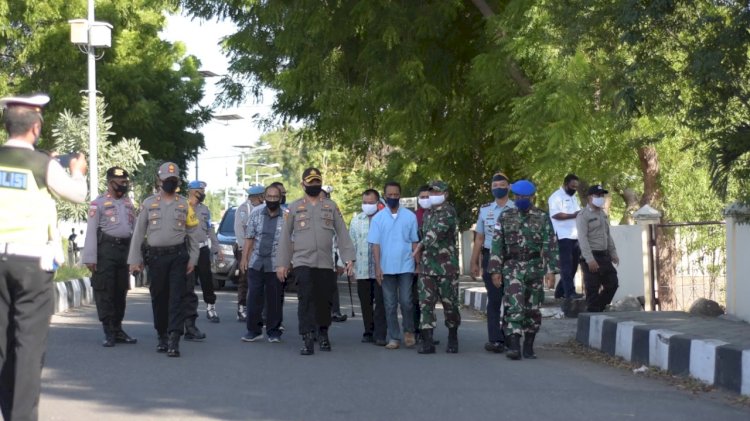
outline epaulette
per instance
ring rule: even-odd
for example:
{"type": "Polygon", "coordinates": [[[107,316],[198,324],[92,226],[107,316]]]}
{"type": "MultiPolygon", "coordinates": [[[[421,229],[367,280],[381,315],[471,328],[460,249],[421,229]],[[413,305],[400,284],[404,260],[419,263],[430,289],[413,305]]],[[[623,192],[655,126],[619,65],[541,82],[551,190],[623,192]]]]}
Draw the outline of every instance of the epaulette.
{"type": "Polygon", "coordinates": [[[480,207],[481,208],[485,208],[491,206],[493,202],[491,202],[486,204],[485,204],[480,207]]]}

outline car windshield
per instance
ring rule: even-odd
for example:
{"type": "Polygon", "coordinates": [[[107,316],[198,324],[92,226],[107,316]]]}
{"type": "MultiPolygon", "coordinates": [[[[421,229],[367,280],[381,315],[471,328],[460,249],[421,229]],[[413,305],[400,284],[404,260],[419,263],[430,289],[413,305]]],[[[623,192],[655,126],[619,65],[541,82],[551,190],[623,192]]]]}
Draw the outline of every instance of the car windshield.
{"type": "Polygon", "coordinates": [[[219,227],[218,233],[225,236],[233,236],[235,235],[234,231],[234,227],[235,215],[236,208],[229,208],[226,212],[219,227]]]}

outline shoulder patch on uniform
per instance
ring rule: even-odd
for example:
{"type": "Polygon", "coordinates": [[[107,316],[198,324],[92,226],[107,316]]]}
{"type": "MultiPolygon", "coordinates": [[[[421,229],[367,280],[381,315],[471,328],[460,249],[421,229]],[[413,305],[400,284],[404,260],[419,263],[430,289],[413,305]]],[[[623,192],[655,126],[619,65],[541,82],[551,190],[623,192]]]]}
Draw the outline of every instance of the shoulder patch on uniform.
{"type": "Polygon", "coordinates": [[[98,208],[96,204],[92,203],[90,206],[89,211],[88,213],[89,217],[93,217],[96,215],[97,211],[98,208]]]}

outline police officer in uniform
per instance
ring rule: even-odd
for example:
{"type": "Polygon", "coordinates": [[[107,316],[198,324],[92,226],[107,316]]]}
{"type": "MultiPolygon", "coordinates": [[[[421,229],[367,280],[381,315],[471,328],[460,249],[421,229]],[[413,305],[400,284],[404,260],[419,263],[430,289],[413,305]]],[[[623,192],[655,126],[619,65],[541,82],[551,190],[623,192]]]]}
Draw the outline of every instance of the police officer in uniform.
{"type": "Polygon", "coordinates": [[[515,206],[513,201],[509,199],[509,181],[505,173],[499,172],[491,178],[491,190],[494,201],[481,206],[476,224],[474,244],[472,249],[471,272],[473,276],[478,277],[481,273],[487,292],[487,319],[488,341],[485,345],[485,350],[496,353],[500,353],[504,351],[505,338],[502,330],[501,323],[503,288],[494,286],[488,269],[488,265],[494,230],[497,221],[504,210],[515,206]]]}
{"type": "Polygon", "coordinates": [[[318,168],[307,168],[302,175],[302,186],[305,192],[305,196],[289,205],[289,211],[280,238],[277,259],[277,276],[280,281],[284,281],[292,264],[298,287],[299,308],[298,306],[299,330],[304,340],[304,346],[299,352],[303,355],[313,355],[316,326],[318,330],[318,342],[321,351],[331,351],[331,346],[328,335],[328,329],[331,323],[331,298],[336,280],[335,263],[333,253],[333,237],[337,237],[341,260],[345,262],[347,275],[351,276],[353,272],[354,248],[345,223],[336,202],[321,197],[322,176],[318,168]]]}
{"type": "MultiPolygon", "coordinates": [[[[247,200],[238,206],[235,213],[234,230],[236,239],[235,256],[238,268],[241,261],[244,244],[246,236],[246,229],[249,217],[253,209],[263,203],[263,195],[266,189],[261,185],[251,185],[246,191],[248,195],[247,200]]],[[[238,281],[238,301],[237,322],[245,322],[247,318],[247,312],[248,274],[241,272],[238,281]]]]}
{"type": "Polygon", "coordinates": [[[205,340],[205,334],[196,327],[196,320],[198,316],[198,298],[195,292],[195,277],[197,276],[201,286],[204,301],[207,306],[207,319],[217,324],[220,320],[215,308],[216,298],[211,270],[211,258],[218,256],[223,259],[219,254],[219,243],[211,224],[211,214],[207,206],[202,203],[205,198],[205,191],[206,183],[196,180],[188,183],[188,200],[190,204],[189,214],[189,221],[197,225],[195,238],[199,243],[199,256],[197,265],[192,275],[188,277],[185,299],[186,312],[185,319],[185,340],[205,340]]]}
{"type": "Polygon", "coordinates": [[[62,242],[56,234],[57,214],[52,193],[71,202],[85,203],[87,191],[85,175],[87,169],[85,160],[80,154],[69,162],[70,176],[58,162],[45,153],[34,150],[43,127],[42,108],[50,99],[45,94],[28,97],[8,97],[0,99],[0,105],[3,109],[3,122],[8,135],[8,141],[0,147],[0,233],[0,368],[0,409],[5,420],[37,420],[42,368],[50,320],[55,307],[52,281],[54,268],[63,262],[62,242]]]}
{"type": "Polygon", "coordinates": [[[501,215],[494,230],[489,267],[493,283],[498,289],[502,285],[504,289],[503,303],[506,309],[504,324],[508,341],[506,356],[510,359],[517,360],[521,359],[520,336],[524,334],[523,351],[523,358],[530,359],[536,358],[533,348],[534,341],[541,324],[541,316],[540,307],[544,300],[543,280],[545,276],[549,279],[559,272],[559,257],[556,236],[549,217],[545,212],[532,205],[537,186],[527,180],[519,180],[511,185],[511,190],[514,194],[516,207],[505,210],[501,215]]]}
{"type": "Polygon", "coordinates": [[[137,219],[128,257],[131,272],[141,272],[144,264],[148,266],[154,323],[158,336],[157,352],[166,352],[169,357],[180,357],[179,342],[184,329],[185,317],[183,298],[185,294],[188,274],[192,273],[199,257],[199,242],[195,239],[197,223],[191,225],[188,221],[188,200],[176,194],[179,181],[179,169],[175,163],[167,162],[159,166],[158,175],[161,185],[159,193],[144,200],[137,219]]]}
{"type": "Polygon", "coordinates": [[[91,202],[88,214],[88,222],[86,238],[82,261],[92,272],[91,282],[99,319],[102,323],[105,335],[102,347],[112,347],[117,343],[135,344],[137,340],[132,338],[123,331],[122,326],[126,304],[126,297],[130,286],[127,260],[130,242],[135,222],[135,211],[132,203],[127,194],[129,187],[128,172],[120,167],[112,167],[106,171],[107,192],[91,202]]]}

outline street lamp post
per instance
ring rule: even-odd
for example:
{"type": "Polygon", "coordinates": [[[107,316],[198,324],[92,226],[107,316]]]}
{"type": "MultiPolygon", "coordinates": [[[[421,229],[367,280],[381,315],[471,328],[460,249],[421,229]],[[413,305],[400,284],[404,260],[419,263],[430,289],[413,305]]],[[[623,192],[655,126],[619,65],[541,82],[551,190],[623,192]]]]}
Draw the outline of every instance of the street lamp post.
{"type": "Polygon", "coordinates": [[[88,88],[89,122],[89,158],[90,162],[89,169],[89,191],[92,199],[98,196],[98,155],[96,89],[96,72],[95,65],[97,58],[95,48],[111,47],[111,33],[112,25],[105,22],[95,22],[94,0],[88,0],[88,13],[87,19],[77,19],[69,21],[71,28],[71,42],[78,45],[88,55],[88,88]]]}

